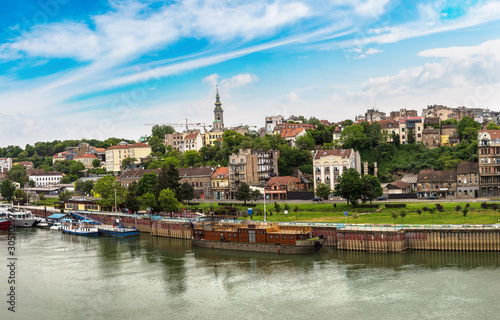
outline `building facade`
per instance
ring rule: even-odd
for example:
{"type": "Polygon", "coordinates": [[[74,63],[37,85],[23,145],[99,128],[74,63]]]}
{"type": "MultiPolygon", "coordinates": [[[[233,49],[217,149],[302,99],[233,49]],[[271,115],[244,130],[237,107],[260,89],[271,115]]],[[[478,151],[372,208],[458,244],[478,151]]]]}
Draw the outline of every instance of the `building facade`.
{"type": "Polygon", "coordinates": [[[99,159],[93,154],[82,154],[82,155],[74,157],[73,160],[83,163],[86,169],[90,169],[93,168],[93,164],[92,164],[94,160],[99,159]]]}
{"type": "Polygon", "coordinates": [[[133,163],[137,164],[142,163],[144,159],[148,157],[151,153],[151,146],[143,143],[135,143],[133,145],[123,141],[118,144],[118,145],[109,147],[106,151],[106,170],[113,172],[118,172],[122,170],[121,165],[123,160],[127,158],[134,158],[137,160],[133,163]]]}
{"type": "Polygon", "coordinates": [[[435,129],[432,127],[428,127],[422,131],[422,142],[425,147],[431,149],[439,147],[441,140],[440,131],[439,129],[435,129]]]}
{"type": "Polygon", "coordinates": [[[12,158],[0,158],[0,173],[7,173],[12,167],[12,158]]]}
{"type": "Polygon", "coordinates": [[[479,176],[480,180],[479,184],[480,192],[480,197],[495,197],[500,195],[500,130],[480,130],[478,136],[478,144],[479,176]]]}
{"type": "Polygon", "coordinates": [[[352,149],[337,149],[333,150],[322,150],[313,152],[314,189],[316,190],[317,186],[322,183],[329,185],[331,190],[334,190],[340,176],[346,171],[351,168],[356,169],[361,175],[361,158],[359,152],[352,149]]]}
{"type": "Polygon", "coordinates": [[[218,86],[217,88],[216,99],[214,111],[214,120],[212,128],[216,131],[224,131],[223,111],[221,102],[220,101],[220,97],[218,91],[218,86]]]}
{"type": "Polygon", "coordinates": [[[229,167],[218,167],[214,172],[211,177],[212,191],[212,198],[219,200],[230,199],[229,173],[229,167]]]}
{"type": "Polygon", "coordinates": [[[287,194],[288,192],[304,190],[304,186],[299,178],[295,177],[287,176],[281,177],[274,177],[269,180],[265,188],[265,193],[267,197],[268,195],[270,200],[284,200],[288,199],[287,194]]]}
{"type": "Polygon", "coordinates": [[[461,162],[457,167],[457,198],[477,198],[479,195],[479,163],[475,162],[461,162]]]}
{"type": "Polygon", "coordinates": [[[38,187],[54,184],[60,184],[61,181],[63,177],[62,173],[58,172],[49,172],[45,173],[38,173],[29,175],[29,180],[31,180],[35,182],[35,186],[38,187]]]}
{"type": "Polygon", "coordinates": [[[257,185],[259,181],[258,178],[258,159],[257,155],[253,153],[248,149],[240,149],[238,154],[231,154],[229,157],[229,178],[231,194],[231,198],[234,198],[234,193],[243,182],[249,185],[257,185]]]}
{"type": "Polygon", "coordinates": [[[434,171],[432,170],[424,170],[419,173],[418,177],[417,186],[417,195],[420,197],[425,197],[436,196],[439,198],[444,198],[451,197],[455,196],[456,191],[456,187],[457,175],[455,170],[434,171]]]}
{"type": "Polygon", "coordinates": [[[258,178],[259,184],[264,185],[273,177],[277,177],[279,175],[278,170],[278,166],[279,150],[270,150],[266,151],[258,150],[254,152],[257,156],[258,172],[258,178]]]}
{"type": "Polygon", "coordinates": [[[265,119],[265,127],[264,125],[265,133],[268,134],[272,134],[274,131],[276,125],[284,123],[284,117],[281,115],[277,115],[279,116],[267,116],[265,119]]]}
{"type": "Polygon", "coordinates": [[[409,117],[400,119],[399,123],[399,127],[400,143],[403,144],[408,144],[411,138],[413,138],[415,142],[421,142],[422,138],[423,124],[422,117],[409,117]]]}
{"type": "Polygon", "coordinates": [[[194,168],[179,168],[178,170],[181,184],[185,183],[189,183],[193,186],[195,193],[198,198],[205,199],[212,199],[211,178],[215,169],[208,167],[198,167],[194,168]]]}

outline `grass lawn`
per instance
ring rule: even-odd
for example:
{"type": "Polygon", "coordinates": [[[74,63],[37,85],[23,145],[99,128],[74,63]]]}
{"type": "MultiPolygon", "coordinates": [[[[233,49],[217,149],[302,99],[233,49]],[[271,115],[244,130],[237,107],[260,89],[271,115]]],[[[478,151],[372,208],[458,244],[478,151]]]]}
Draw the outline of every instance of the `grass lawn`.
{"type": "MultiPolygon", "coordinates": [[[[463,209],[466,203],[440,202],[444,209],[443,214],[436,211],[433,215],[428,211],[423,211],[423,207],[431,208],[435,208],[436,203],[410,202],[406,204],[406,208],[385,208],[385,203],[380,204],[379,208],[348,207],[345,203],[341,204],[337,203],[336,208],[330,203],[317,204],[315,203],[293,203],[289,204],[288,214],[284,216],[284,203],[279,203],[281,211],[278,215],[274,210],[274,203],[266,204],[267,218],[268,221],[305,222],[314,222],[345,223],[344,211],[348,211],[347,223],[370,224],[471,224],[492,224],[499,223],[500,216],[500,212],[489,209],[482,209],[480,203],[470,203],[469,211],[465,218],[460,210],[458,213],[455,209],[459,204],[463,209]],[[407,216],[403,219],[399,216],[395,221],[391,215],[394,211],[399,214],[402,210],[406,210],[407,216]],[[295,206],[299,207],[296,214],[293,210],[295,206]],[[352,216],[356,213],[358,214],[357,220],[352,216]],[[421,211],[421,216],[416,212],[419,208],[421,211]]],[[[208,209],[211,203],[203,203],[196,206],[197,210],[208,209]]],[[[254,214],[251,220],[261,221],[265,218],[262,216],[258,216],[254,214]]],[[[255,213],[259,209],[263,209],[263,204],[260,203],[253,207],[255,213]]],[[[240,206],[237,210],[247,210],[248,206],[240,206]]],[[[214,210],[219,207],[216,203],[213,203],[214,210]]],[[[194,209],[188,205],[185,207],[194,209]]]]}
{"type": "Polygon", "coordinates": [[[53,207],[55,202],[59,201],[59,199],[57,198],[47,198],[42,201],[41,201],[30,203],[31,205],[42,206],[48,206],[53,207]]]}

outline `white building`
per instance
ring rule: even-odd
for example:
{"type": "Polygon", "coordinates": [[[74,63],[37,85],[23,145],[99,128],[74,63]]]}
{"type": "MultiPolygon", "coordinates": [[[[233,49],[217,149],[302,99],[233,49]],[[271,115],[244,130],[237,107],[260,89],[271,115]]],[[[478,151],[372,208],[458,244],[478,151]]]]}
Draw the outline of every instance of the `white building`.
{"type": "Polygon", "coordinates": [[[12,158],[0,158],[0,173],[5,173],[9,171],[12,167],[12,158]]]}
{"type": "Polygon", "coordinates": [[[316,189],[319,184],[323,183],[329,185],[331,190],[334,190],[339,178],[344,172],[351,168],[354,168],[361,173],[361,158],[359,152],[355,151],[352,149],[336,149],[334,150],[321,150],[313,152],[314,189],[316,189]]]}
{"type": "Polygon", "coordinates": [[[32,174],[29,176],[29,180],[33,180],[35,183],[37,188],[38,187],[54,184],[60,184],[60,183],[62,179],[62,173],[58,172],[49,172],[45,173],[32,174]]]}

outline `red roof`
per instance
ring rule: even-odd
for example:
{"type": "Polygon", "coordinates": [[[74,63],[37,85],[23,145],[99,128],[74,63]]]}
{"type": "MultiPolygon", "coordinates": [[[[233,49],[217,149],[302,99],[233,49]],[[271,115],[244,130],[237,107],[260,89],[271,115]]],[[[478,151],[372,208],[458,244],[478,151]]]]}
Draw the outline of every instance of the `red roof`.
{"type": "Polygon", "coordinates": [[[294,137],[298,135],[300,133],[304,131],[304,128],[300,127],[299,128],[287,129],[280,130],[280,134],[283,138],[294,137]]]}
{"type": "Polygon", "coordinates": [[[218,167],[214,173],[212,174],[212,178],[226,178],[228,175],[228,171],[229,173],[228,167],[218,167]]]}
{"type": "Polygon", "coordinates": [[[97,157],[93,154],[82,154],[82,155],[74,157],[74,159],[87,158],[92,158],[96,159],[97,157]]]}
{"type": "Polygon", "coordinates": [[[184,139],[195,139],[197,137],[198,133],[197,132],[195,133],[191,133],[193,134],[186,135],[184,139]]]}
{"type": "Polygon", "coordinates": [[[269,186],[276,184],[279,185],[287,185],[290,181],[291,180],[295,182],[296,183],[300,183],[301,181],[300,179],[296,177],[287,176],[284,176],[280,177],[271,177],[267,184],[269,186]]]}

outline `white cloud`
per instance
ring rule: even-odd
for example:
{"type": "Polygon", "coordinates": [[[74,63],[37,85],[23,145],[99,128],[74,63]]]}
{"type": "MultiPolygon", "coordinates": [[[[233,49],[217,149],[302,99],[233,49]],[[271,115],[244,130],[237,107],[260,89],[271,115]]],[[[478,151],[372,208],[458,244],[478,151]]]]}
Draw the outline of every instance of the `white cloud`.
{"type": "Polygon", "coordinates": [[[383,52],[383,50],[373,49],[375,48],[369,48],[366,52],[367,55],[371,55],[383,52]]]}
{"type": "Polygon", "coordinates": [[[244,86],[253,82],[257,82],[259,80],[257,76],[253,74],[245,73],[247,74],[239,74],[229,79],[225,79],[221,80],[220,84],[221,88],[228,90],[232,89],[236,89],[244,86]]]}

